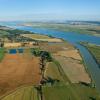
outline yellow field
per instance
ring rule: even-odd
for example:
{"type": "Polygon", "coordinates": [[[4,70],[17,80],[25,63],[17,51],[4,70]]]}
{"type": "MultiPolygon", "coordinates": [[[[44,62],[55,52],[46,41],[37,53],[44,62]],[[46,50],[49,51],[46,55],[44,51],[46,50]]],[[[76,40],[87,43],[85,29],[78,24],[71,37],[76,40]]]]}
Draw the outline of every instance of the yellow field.
{"type": "Polygon", "coordinates": [[[6,96],[1,98],[0,100],[38,100],[37,93],[36,89],[32,86],[27,86],[29,87],[26,87],[18,89],[14,92],[6,96]]]}
{"type": "Polygon", "coordinates": [[[48,36],[43,35],[31,34],[21,34],[21,36],[29,38],[40,41],[44,41],[53,42],[62,42],[62,40],[61,39],[53,38],[52,38],[48,36]]]}

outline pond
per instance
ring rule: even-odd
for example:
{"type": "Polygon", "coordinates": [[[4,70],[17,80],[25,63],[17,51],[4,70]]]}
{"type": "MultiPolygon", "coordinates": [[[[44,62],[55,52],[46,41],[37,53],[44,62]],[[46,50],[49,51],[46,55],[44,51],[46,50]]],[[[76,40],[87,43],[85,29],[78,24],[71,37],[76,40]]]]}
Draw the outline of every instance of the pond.
{"type": "Polygon", "coordinates": [[[18,53],[23,53],[24,51],[24,49],[22,48],[17,49],[18,51],[18,53]]]}
{"type": "Polygon", "coordinates": [[[17,52],[17,50],[15,49],[10,49],[9,52],[9,54],[16,54],[17,52]]]}

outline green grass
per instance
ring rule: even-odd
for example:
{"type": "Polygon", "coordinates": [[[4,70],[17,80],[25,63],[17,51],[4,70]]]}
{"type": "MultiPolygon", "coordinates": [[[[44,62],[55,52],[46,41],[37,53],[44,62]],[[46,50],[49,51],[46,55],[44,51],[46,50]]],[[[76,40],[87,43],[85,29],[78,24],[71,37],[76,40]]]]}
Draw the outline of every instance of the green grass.
{"type": "Polygon", "coordinates": [[[49,36],[37,34],[22,34],[22,36],[34,39],[51,39],[49,36]]]}
{"type": "Polygon", "coordinates": [[[88,50],[91,52],[94,58],[99,65],[100,67],[100,46],[92,45],[87,45],[88,50]]]}
{"type": "MultiPolygon", "coordinates": [[[[45,77],[48,77],[54,80],[59,80],[59,82],[61,85],[64,84],[69,84],[70,82],[69,78],[66,76],[61,66],[58,61],[57,61],[54,59],[53,58],[53,62],[48,63],[47,69],[46,70],[45,77]]],[[[56,83],[56,85],[57,85],[57,84],[56,83]]]]}
{"type": "Polygon", "coordinates": [[[58,86],[46,87],[48,86],[43,87],[43,91],[45,99],[46,100],[93,100],[89,98],[91,97],[94,98],[96,98],[96,100],[100,100],[100,98],[98,94],[95,89],[80,85],[75,84],[77,85],[72,85],[62,86],[58,86]]]}
{"type": "Polygon", "coordinates": [[[48,63],[48,64],[46,72],[45,77],[49,77],[53,79],[56,79],[60,81],[63,81],[63,78],[60,73],[58,69],[58,66],[53,62],[52,62],[48,63]]]}
{"type": "Polygon", "coordinates": [[[37,92],[33,86],[29,86],[27,87],[26,87],[19,89],[12,93],[6,96],[1,98],[0,100],[38,100],[38,99],[37,95],[38,97],[37,92]]]}
{"type": "Polygon", "coordinates": [[[0,60],[1,62],[4,57],[5,51],[4,53],[4,48],[0,48],[0,60]]]}
{"type": "Polygon", "coordinates": [[[80,84],[72,84],[64,73],[64,71],[62,70],[60,65],[59,62],[58,62],[54,60],[54,62],[53,62],[48,65],[48,70],[46,72],[48,76],[54,79],[55,77],[55,79],[59,79],[61,81],[62,79],[65,81],[61,82],[59,83],[61,84],[48,85],[47,83],[47,85],[43,87],[43,92],[45,100],[92,100],[93,98],[93,100],[97,99],[95,100],[100,100],[100,96],[96,89],[95,88],[91,88],[91,87],[80,84]]]}
{"type": "Polygon", "coordinates": [[[0,36],[4,36],[9,34],[10,33],[4,30],[0,30],[0,36]]]}
{"type": "MultiPolygon", "coordinates": [[[[58,86],[59,85],[55,86],[57,85],[51,86],[43,86],[43,95],[45,100],[93,100],[89,98],[91,97],[94,98],[96,98],[96,100],[100,100],[100,96],[99,95],[96,91],[95,88],[90,88],[86,86],[77,84],[70,84],[68,85],[64,85],[60,86],[62,85],[58,86]]],[[[25,87],[18,89],[14,92],[8,95],[1,98],[0,99],[1,100],[39,100],[39,95],[36,89],[32,86],[27,86],[29,87],[25,87]]]]}
{"type": "Polygon", "coordinates": [[[71,83],[69,79],[66,75],[60,64],[57,60],[53,59],[54,62],[58,68],[60,75],[64,78],[62,79],[66,82],[64,83],[68,82],[66,83],[71,83]]]}

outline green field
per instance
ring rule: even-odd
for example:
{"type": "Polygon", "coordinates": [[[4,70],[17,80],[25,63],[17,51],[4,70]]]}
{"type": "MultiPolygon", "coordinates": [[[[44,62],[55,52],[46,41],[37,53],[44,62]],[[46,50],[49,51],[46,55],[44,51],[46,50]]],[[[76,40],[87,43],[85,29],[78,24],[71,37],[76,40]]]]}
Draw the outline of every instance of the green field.
{"type": "Polygon", "coordinates": [[[38,100],[38,97],[36,89],[32,86],[28,86],[28,87],[21,88],[10,94],[6,96],[1,98],[0,100],[38,100]]]}
{"type": "Polygon", "coordinates": [[[63,81],[63,79],[60,73],[56,64],[52,62],[48,63],[48,64],[46,72],[45,77],[49,77],[53,79],[57,79],[61,81],[63,81]]]}
{"type": "Polygon", "coordinates": [[[91,87],[92,86],[87,86],[83,84],[73,84],[67,79],[66,81],[67,75],[65,78],[65,75],[60,67],[61,67],[57,61],[49,63],[46,71],[46,76],[48,76],[53,79],[57,79],[60,80],[60,84],[55,83],[55,84],[52,85],[48,84],[44,86],[43,85],[43,89],[44,99],[47,100],[100,100],[100,98],[99,94],[96,89],[91,87]],[[60,72],[59,70],[60,68],[60,72]]]}
{"type": "Polygon", "coordinates": [[[4,51],[4,48],[0,48],[0,62],[3,58],[5,53],[4,51]]]}
{"type": "Polygon", "coordinates": [[[47,86],[43,87],[43,91],[45,100],[100,100],[100,96],[98,94],[95,89],[87,87],[88,86],[84,86],[77,84],[79,85],[75,84],[73,85],[59,86],[45,87],[47,86]]]}
{"type": "MultiPolygon", "coordinates": [[[[42,89],[44,100],[100,100],[100,96],[96,89],[90,86],[88,86],[85,84],[75,84],[70,82],[68,78],[65,74],[61,66],[58,62],[53,59],[53,61],[52,62],[48,62],[47,67],[46,65],[45,78],[49,79],[46,84],[42,86],[42,89]],[[52,83],[53,81],[53,85],[52,83]]],[[[13,92],[11,92],[7,95],[1,98],[0,99],[1,100],[40,100],[40,97],[38,89],[37,89],[33,86],[28,86],[26,87],[20,88],[13,92]]],[[[1,55],[2,54],[4,54],[4,50],[2,47],[0,50],[1,55]]],[[[29,49],[24,50],[25,53],[28,53],[32,51],[29,49]]]]}
{"type": "Polygon", "coordinates": [[[10,33],[4,30],[0,30],[0,37],[4,37],[10,33]]]}
{"type": "Polygon", "coordinates": [[[70,81],[66,75],[65,74],[63,70],[58,61],[54,60],[53,62],[48,63],[48,65],[46,69],[45,77],[50,78],[54,80],[58,80],[60,82],[58,83],[65,84],[69,84],[70,82],[70,81]]]}
{"type": "MultiPolygon", "coordinates": [[[[52,80],[59,80],[59,83],[57,83],[57,81],[52,84],[50,84],[50,81],[44,85],[42,87],[42,91],[44,99],[45,100],[100,100],[100,96],[96,89],[91,87],[92,86],[88,86],[84,84],[73,84],[68,80],[66,80],[65,75],[60,67],[61,67],[57,61],[53,61],[55,62],[48,62],[45,74],[45,77],[49,77],[51,81],[52,80]]],[[[23,87],[16,90],[15,92],[9,93],[9,95],[5,96],[2,98],[0,100],[41,100],[40,97],[38,89],[33,86],[26,86],[28,87],[23,87]]],[[[29,53],[29,50],[28,51],[29,53]]]]}

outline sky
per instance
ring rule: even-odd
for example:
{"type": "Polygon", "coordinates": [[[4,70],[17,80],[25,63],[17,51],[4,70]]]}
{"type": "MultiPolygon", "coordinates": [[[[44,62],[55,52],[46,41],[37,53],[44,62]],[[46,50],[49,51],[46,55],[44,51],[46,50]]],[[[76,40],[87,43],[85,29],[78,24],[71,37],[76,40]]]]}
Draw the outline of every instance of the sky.
{"type": "Polygon", "coordinates": [[[18,20],[89,20],[100,21],[100,0],[0,0],[0,21],[18,20]]]}

